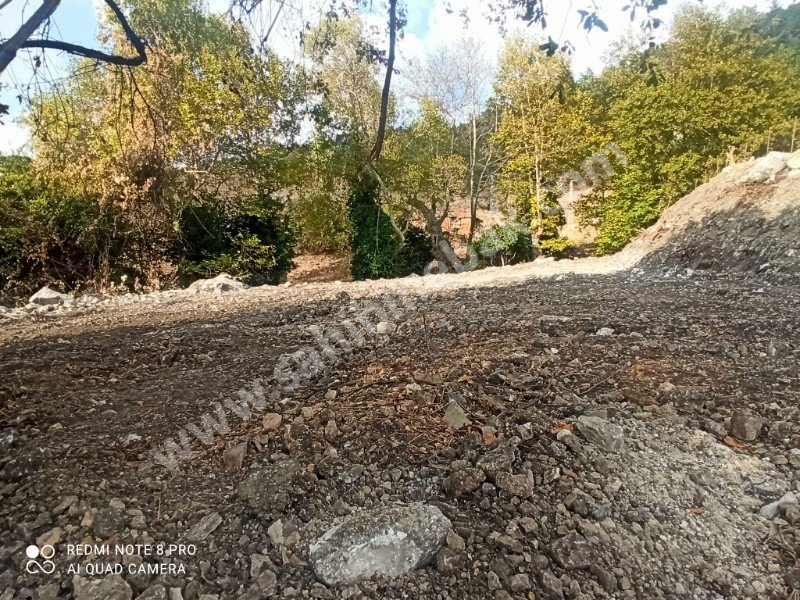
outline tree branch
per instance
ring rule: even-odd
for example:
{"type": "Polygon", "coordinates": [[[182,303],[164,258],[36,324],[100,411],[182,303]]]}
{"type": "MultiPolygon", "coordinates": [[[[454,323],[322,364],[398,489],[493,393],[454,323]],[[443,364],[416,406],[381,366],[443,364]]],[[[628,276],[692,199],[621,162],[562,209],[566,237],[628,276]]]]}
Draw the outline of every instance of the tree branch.
{"type": "Polygon", "coordinates": [[[113,54],[71,43],[46,39],[29,39],[38,27],[51,16],[59,4],[60,0],[44,0],[43,4],[34,14],[17,32],[14,36],[0,46],[0,73],[5,69],[21,48],[34,48],[58,50],[112,64],[124,66],[138,66],[147,61],[145,42],[133,30],[122,11],[114,0],[105,0],[121,26],[127,39],[132,45],[136,51],[136,56],[125,56],[113,54]]]}

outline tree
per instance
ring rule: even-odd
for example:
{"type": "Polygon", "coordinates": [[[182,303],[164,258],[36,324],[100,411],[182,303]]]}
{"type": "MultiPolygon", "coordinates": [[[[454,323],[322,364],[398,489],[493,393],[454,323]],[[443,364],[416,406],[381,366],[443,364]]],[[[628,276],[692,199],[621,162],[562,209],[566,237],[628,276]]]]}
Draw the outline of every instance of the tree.
{"type": "Polygon", "coordinates": [[[589,196],[583,209],[585,215],[602,228],[597,247],[603,253],[621,248],[638,229],[653,222],[664,209],[731,162],[774,149],[791,150],[800,97],[798,49],[783,34],[763,34],[763,17],[751,10],[733,12],[728,18],[705,9],[684,9],[676,17],[671,36],[663,46],[642,51],[632,45],[622,49],[617,63],[600,77],[609,135],[625,155],[628,165],[609,181],[610,193],[602,198],[589,196]]]}
{"type": "Polygon", "coordinates": [[[574,85],[568,61],[563,55],[549,55],[535,43],[520,37],[514,37],[508,41],[501,55],[495,90],[501,113],[499,129],[493,138],[503,151],[505,161],[500,174],[500,186],[511,196],[517,209],[531,225],[534,244],[538,244],[547,227],[547,217],[552,216],[553,189],[559,176],[570,168],[579,156],[579,138],[581,123],[572,109],[571,90],[574,85]]]}
{"type": "Polygon", "coordinates": [[[487,100],[491,92],[492,67],[486,57],[485,49],[480,41],[471,37],[463,37],[453,46],[441,46],[428,55],[425,67],[418,65],[413,69],[419,73],[417,86],[423,91],[423,96],[434,97],[447,117],[453,130],[453,147],[466,161],[465,189],[470,201],[470,227],[467,242],[472,242],[477,222],[477,213],[481,198],[500,166],[500,158],[489,138],[497,131],[499,123],[499,112],[495,103],[487,107],[487,100]]]}
{"type": "MultiPolygon", "coordinates": [[[[209,215],[219,214],[226,224],[228,265],[262,251],[283,256],[282,249],[252,248],[255,243],[273,244],[254,232],[270,229],[252,224],[252,218],[271,219],[282,228],[279,204],[273,196],[285,184],[280,178],[281,152],[274,140],[294,136],[299,124],[294,111],[299,101],[290,74],[275,56],[253,54],[245,30],[221,16],[207,15],[196,0],[138,0],[131,5],[130,21],[151,40],[150,60],[135,72],[118,67],[85,65],[65,87],[55,88],[34,102],[29,117],[34,129],[35,168],[51,188],[96,200],[103,212],[116,220],[115,230],[122,244],[117,259],[145,282],[157,286],[169,272],[163,266],[182,258],[181,220],[186,210],[209,215]],[[215,210],[207,211],[202,207],[211,204],[215,210]]],[[[124,34],[111,22],[109,35],[114,48],[124,43],[124,34]]],[[[271,261],[261,256],[258,263],[263,266],[271,261]]],[[[111,273],[107,267],[101,277],[107,279],[111,273]]],[[[213,256],[202,259],[210,267],[213,256]]],[[[285,270],[289,263],[274,262],[285,270]]]]}

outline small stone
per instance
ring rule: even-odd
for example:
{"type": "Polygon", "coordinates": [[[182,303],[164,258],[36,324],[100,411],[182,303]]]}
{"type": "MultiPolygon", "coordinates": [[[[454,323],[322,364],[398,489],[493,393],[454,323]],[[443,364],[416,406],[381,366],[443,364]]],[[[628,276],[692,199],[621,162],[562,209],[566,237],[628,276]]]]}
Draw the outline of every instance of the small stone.
{"type": "Polygon", "coordinates": [[[451,400],[447,406],[444,415],[444,421],[453,429],[457,430],[463,427],[469,423],[466,412],[464,410],[457,401],[451,400]]]}
{"type": "Polygon", "coordinates": [[[261,572],[266,568],[274,570],[275,566],[267,555],[260,554],[252,554],[250,557],[250,575],[252,579],[256,579],[261,572]]]}
{"type": "Polygon", "coordinates": [[[766,505],[761,509],[760,514],[767,519],[772,520],[780,516],[782,510],[789,506],[798,504],[798,497],[792,492],[788,492],[778,500],[772,503],[766,505]]]}
{"type": "Polygon", "coordinates": [[[612,328],[607,327],[603,327],[603,328],[598,329],[595,334],[596,336],[601,337],[606,337],[611,336],[614,334],[615,330],[612,328]]]}
{"type": "Polygon", "coordinates": [[[95,535],[100,538],[105,539],[117,534],[121,534],[125,528],[125,520],[123,515],[119,510],[112,508],[104,508],[98,510],[94,515],[91,526],[95,535]]]}
{"type": "Polygon", "coordinates": [[[325,398],[327,400],[334,400],[337,396],[337,390],[331,389],[330,389],[326,391],[325,398]]]}
{"type": "Polygon", "coordinates": [[[509,582],[510,590],[516,593],[520,593],[531,589],[531,584],[529,578],[527,574],[519,574],[512,576],[509,582]]]}
{"type": "Polygon", "coordinates": [[[443,573],[448,573],[453,572],[462,561],[460,554],[449,548],[445,547],[438,552],[436,560],[437,570],[443,573]]]}
{"type": "Polygon", "coordinates": [[[596,577],[598,581],[605,590],[610,593],[614,592],[617,587],[617,583],[615,575],[611,572],[604,569],[597,564],[593,564],[590,568],[592,575],[596,577]]]}
{"type": "Polygon", "coordinates": [[[464,551],[466,547],[465,540],[454,531],[450,529],[446,536],[446,543],[449,548],[455,551],[460,552],[464,551]]]}
{"type": "Polygon", "coordinates": [[[501,589],[502,587],[499,577],[495,572],[489,571],[487,574],[487,587],[493,591],[501,589]]]}
{"type": "Polygon", "coordinates": [[[476,465],[487,473],[490,477],[494,478],[498,473],[511,471],[515,458],[514,445],[511,443],[505,443],[485,454],[477,461],[476,465]]]}
{"type": "Polygon", "coordinates": [[[300,540],[300,534],[296,525],[289,520],[283,520],[281,519],[274,522],[268,529],[268,535],[274,547],[278,549],[285,547],[291,548],[297,545],[300,540]]]}
{"type": "Polygon", "coordinates": [[[169,600],[184,600],[181,588],[177,587],[174,587],[169,589],[169,600]]]}
{"type": "Polygon", "coordinates": [[[748,412],[739,410],[733,413],[728,430],[730,435],[742,441],[753,441],[759,436],[763,423],[763,419],[748,412]]]}
{"type": "Polygon", "coordinates": [[[339,436],[340,432],[336,424],[335,420],[329,420],[325,426],[324,435],[326,440],[330,443],[334,442],[338,436],[339,436]]]}
{"type": "Polygon", "coordinates": [[[146,589],[143,593],[136,597],[136,600],[168,600],[168,596],[166,588],[163,585],[157,584],[151,586],[146,589]]]}
{"type": "Polygon", "coordinates": [[[618,453],[623,451],[625,447],[624,440],[624,433],[621,427],[599,417],[582,416],[575,422],[579,432],[591,443],[604,451],[618,453]]]}
{"type": "Polygon", "coordinates": [[[297,460],[287,457],[282,457],[271,463],[256,465],[250,470],[238,487],[237,491],[239,496],[253,508],[259,511],[265,516],[283,512],[289,504],[292,484],[300,475],[301,467],[297,460]]]}
{"type": "Polygon", "coordinates": [[[223,520],[220,514],[216,512],[212,512],[201,519],[194,525],[187,535],[187,540],[191,542],[199,542],[203,541],[214,531],[219,527],[223,520]]]}
{"type": "Polygon", "coordinates": [[[551,570],[545,568],[539,575],[540,584],[547,600],[558,600],[563,599],[563,587],[561,582],[551,570]]]}
{"type": "Polygon", "coordinates": [[[539,320],[540,331],[550,336],[556,336],[563,335],[565,331],[565,325],[569,319],[565,316],[547,315],[543,315],[539,320]]]}
{"type": "Polygon", "coordinates": [[[379,322],[376,327],[377,333],[381,335],[389,335],[393,333],[397,330],[397,326],[393,323],[389,322],[379,322]]]}
{"type": "Polygon", "coordinates": [[[45,545],[49,545],[54,546],[63,540],[64,530],[58,526],[52,529],[36,538],[36,543],[39,548],[45,545]]]}
{"type": "Polygon", "coordinates": [[[556,561],[562,568],[570,570],[575,569],[585,569],[590,567],[595,561],[595,557],[588,540],[578,533],[574,531],[557,540],[551,544],[550,549],[556,561]]]}
{"type": "Polygon", "coordinates": [[[245,458],[247,453],[248,445],[247,440],[239,443],[235,444],[228,448],[223,453],[223,460],[226,471],[232,472],[241,470],[245,458]]]}
{"type": "Polygon", "coordinates": [[[267,431],[271,431],[277,429],[281,425],[282,421],[282,416],[277,413],[266,413],[262,419],[262,425],[263,429],[267,431]]]}
{"type": "Polygon", "coordinates": [[[515,475],[504,472],[496,473],[495,482],[498,487],[516,496],[527,498],[533,496],[534,492],[534,482],[532,473],[515,475]]]}
{"type": "Polygon", "coordinates": [[[476,468],[468,468],[457,471],[445,479],[443,488],[449,497],[456,498],[462,495],[472,493],[476,491],[486,479],[486,474],[482,469],[476,468]]]}

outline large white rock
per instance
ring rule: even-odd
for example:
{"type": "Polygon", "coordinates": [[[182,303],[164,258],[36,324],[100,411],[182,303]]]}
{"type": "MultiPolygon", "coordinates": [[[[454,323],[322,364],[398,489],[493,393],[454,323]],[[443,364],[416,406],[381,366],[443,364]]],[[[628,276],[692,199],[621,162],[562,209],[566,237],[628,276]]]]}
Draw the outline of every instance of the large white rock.
{"type": "Polygon", "coordinates": [[[248,286],[227,274],[224,273],[210,279],[200,280],[196,281],[189,286],[189,289],[204,291],[229,292],[246,289],[248,286]]]}
{"type": "Polygon", "coordinates": [[[435,506],[416,503],[408,505],[397,505],[383,506],[349,515],[340,521],[310,545],[310,561],[319,579],[328,585],[353,582],[362,577],[379,576],[389,578],[399,577],[432,561],[445,542],[446,536],[452,527],[450,522],[435,506]]]}
{"type": "Polygon", "coordinates": [[[64,304],[70,303],[74,300],[70,296],[58,292],[46,286],[35,293],[29,300],[30,303],[41,306],[64,304]]]}
{"type": "Polygon", "coordinates": [[[775,182],[778,174],[787,167],[787,161],[790,155],[788,153],[776,152],[769,152],[767,155],[757,160],[753,166],[742,176],[741,183],[763,183],[768,181],[775,182]]]}
{"type": "Polygon", "coordinates": [[[788,168],[792,170],[800,170],[800,149],[789,156],[787,163],[788,168]]]}

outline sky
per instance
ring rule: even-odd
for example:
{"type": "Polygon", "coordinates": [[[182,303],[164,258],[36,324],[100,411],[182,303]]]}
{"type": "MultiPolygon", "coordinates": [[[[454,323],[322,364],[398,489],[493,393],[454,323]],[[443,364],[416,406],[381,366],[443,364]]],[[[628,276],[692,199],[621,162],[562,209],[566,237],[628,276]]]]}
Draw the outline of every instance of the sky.
{"type": "MultiPolygon", "coordinates": [[[[405,0],[409,22],[398,45],[398,85],[403,86],[414,59],[424,59],[426,51],[470,35],[481,40],[490,61],[494,63],[503,43],[503,35],[483,17],[485,0],[452,0],[453,14],[447,14],[445,0],[405,0]],[[468,9],[471,19],[466,27],[459,15],[463,7],[468,9]]],[[[605,56],[613,43],[632,29],[628,14],[621,9],[629,0],[596,0],[602,17],[610,28],[608,34],[596,29],[588,34],[579,28],[578,11],[592,4],[591,0],[546,0],[548,28],[544,32],[539,28],[516,25],[515,29],[532,36],[550,36],[559,43],[567,39],[576,47],[572,57],[573,70],[579,75],[589,69],[598,72],[602,70],[605,56]]],[[[36,81],[28,58],[22,53],[0,77],[0,102],[11,105],[11,117],[5,117],[0,125],[0,153],[24,152],[29,137],[28,130],[16,121],[22,107],[17,97],[19,88],[35,90],[36,81]]],[[[63,0],[52,19],[50,37],[95,47],[98,28],[97,11],[103,0],[63,0]]],[[[324,0],[302,0],[304,7],[299,15],[286,13],[276,34],[271,38],[274,49],[283,57],[298,60],[301,54],[298,42],[298,24],[303,20],[313,20],[319,13],[319,7],[324,0]]],[[[7,38],[39,4],[36,0],[12,0],[11,4],[0,11],[0,38],[7,38]]],[[[726,10],[750,6],[764,10],[770,8],[771,0],[702,0],[704,6],[726,10]]],[[[666,33],[675,13],[684,5],[700,4],[700,0],[671,0],[655,14],[665,23],[662,35],[666,33]]],[[[67,61],[61,53],[47,51],[43,67],[51,78],[64,74],[67,61]]],[[[367,21],[383,28],[385,16],[381,13],[367,15],[367,21]]],[[[224,10],[228,0],[209,0],[210,10],[224,10]]]]}

